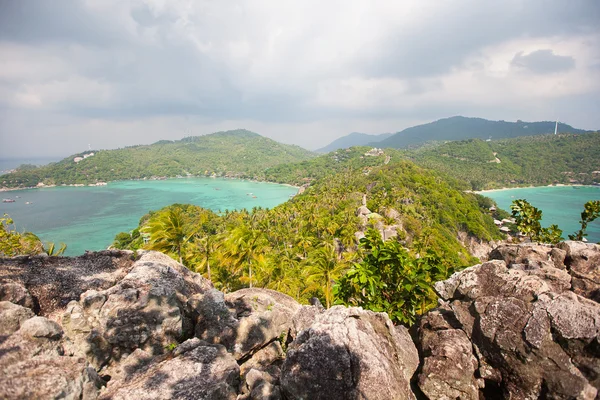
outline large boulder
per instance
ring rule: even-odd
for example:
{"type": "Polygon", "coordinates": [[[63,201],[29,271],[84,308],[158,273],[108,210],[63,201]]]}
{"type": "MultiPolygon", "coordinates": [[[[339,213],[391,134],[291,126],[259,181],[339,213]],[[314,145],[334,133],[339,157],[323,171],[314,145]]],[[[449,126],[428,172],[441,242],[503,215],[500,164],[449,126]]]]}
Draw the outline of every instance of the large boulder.
{"type": "Polygon", "coordinates": [[[588,243],[571,241],[566,241],[559,244],[557,247],[565,252],[565,264],[572,276],[572,284],[574,292],[600,303],[600,245],[588,243]]]}
{"type": "Polygon", "coordinates": [[[357,308],[348,308],[336,306],[317,316],[315,322],[308,328],[300,332],[298,337],[289,345],[281,376],[281,387],[286,399],[410,399],[414,397],[410,387],[410,380],[418,364],[418,355],[407,331],[395,328],[386,314],[367,311],[357,308]]]}
{"type": "Polygon", "coordinates": [[[132,267],[134,262],[134,254],[130,251],[106,250],[72,258],[68,257],[24,256],[9,258],[0,258],[0,300],[5,300],[31,308],[37,313],[46,316],[62,313],[70,302],[79,300],[81,294],[89,290],[103,290],[112,287],[126,275],[132,267]]]}
{"type": "Polygon", "coordinates": [[[82,294],[79,301],[72,301],[68,306],[62,320],[67,335],[72,341],[71,352],[85,355],[95,368],[101,368],[111,361],[116,361],[137,349],[141,349],[154,354],[163,354],[169,346],[193,336],[193,324],[191,312],[187,306],[187,300],[195,294],[211,290],[213,285],[199,275],[190,271],[167,256],[157,252],[141,252],[131,271],[115,285],[103,291],[89,290],[82,294]]]}
{"type": "Polygon", "coordinates": [[[8,301],[0,301],[0,337],[11,334],[18,330],[23,322],[34,316],[34,313],[28,308],[26,308],[8,301]]]}
{"type": "Polygon", "coordinates": [[[239,367],[233,357],[226,350],[224,346],[209,344],[194,337],[178,346],[173,353],[157,357],[148,362],[136,364],[125,362],[130,372],[120,380],[110,384],[107,391],[103,392],[100,398],[105,400],[151,399],[158,400],[179,399],[236,400],[239,383],[239,367]]]}
{"type": "MultiPolygon", "coordinates": [[[[19,323],[20,327],[0,343],[0,399],[37,399],[56,398],[79,399],[87,400],[96,398],[103,383],[97,373],[83,358],[66,356],[62,345],[63,333],[62,328],[55,322],[43,317],[35,316],[19,323]]],[[[23,310],[13,308],[17,313],[23,310]]]]}
{"type": "Polygon", "coordinates": [[[600,305],[576,294],[571,289],[571,278],[564,264],[566,252],[556,248],[532,244],[501,246],[489,256],[495,260],[468,268],[435,285],[442,302],[440,307],[424,316],[419,325],[418,346],[424,359],[418,380],[419,387],[429,398],[477,398],[480,394],[484,396],[500,395],[505,398],[526,399],[545,397],[560,399],[594,399],[600,387],[600,356],[598,342],[600,327],[600,305]]]}

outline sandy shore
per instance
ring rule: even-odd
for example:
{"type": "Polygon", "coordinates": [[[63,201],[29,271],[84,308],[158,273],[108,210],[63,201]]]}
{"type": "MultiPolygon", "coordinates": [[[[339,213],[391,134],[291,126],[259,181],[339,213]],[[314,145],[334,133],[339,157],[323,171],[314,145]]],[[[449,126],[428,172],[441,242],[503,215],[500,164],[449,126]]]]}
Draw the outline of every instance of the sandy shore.
{"type": "Polygon", "coordinates": [[[536,188],[557,187],[598,187],[594,185],[589,185],[575,184],[571,185],[563,184],[555,184],[557,185],[534,186],[511,187],[505,187],[497,189],[492,189],[476,191],[470,191],[470,192],[479,194],[483,194],[493,192],[497,192],[509,190],[528,189],[536,188]]]}

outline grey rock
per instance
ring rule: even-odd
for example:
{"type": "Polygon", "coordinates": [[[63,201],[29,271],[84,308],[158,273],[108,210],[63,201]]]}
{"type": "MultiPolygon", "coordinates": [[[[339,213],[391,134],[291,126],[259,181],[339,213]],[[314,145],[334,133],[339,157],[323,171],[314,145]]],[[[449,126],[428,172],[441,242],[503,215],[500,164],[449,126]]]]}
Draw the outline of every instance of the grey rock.
{"type": "Polygon", "coordinates": [[[26,289],[26,293],[22,293],[22,301],[12,301],[22,305],[30,307],[41,316],[61,315],[70,301],[79,300],[80,295],[90,289],[101,290],[107,289],[113,286],[124,277],[131,268],[134,262],[134,257],[131,251],[106,250],[98,252],[91,252],[79,257],[50,257],[30,256],[10,258],[0,258],[0,289],[7,284],[20,285],[26,289]],[[27,292],[35,300],[35,304],[29,304],[27,292]]]}
{"type": "Polygon", "coordinates": [[[414,398],[409,381],[414,372],[414,363],[404,361],[415,357],[416,351],[413,345],[408,348],[402,347],[412,343],[409,338],[398,339],[406,333],[401,330],[396,330],[386,314],[371,312],[356,308],[347,308],[336,306],[317,316],[316,320],[310,328],[303,330],[290,346],[283,366],[281,378],[281,388],[286,399],[377,399],[414,398]]]}
{"type": "Polygon", "coordinates": [[[572,282],[573,290],[575,293],[600,303],[600,245],[596,244],[572,241],[566,241],[558,244],[558,248],[565,252],[565,264],[573,278],[572,282]]]}
{"type": "MultiPolygon", "coordinates": [[[[418,384],[422,392],[430,399],[479,399],[479,388],[480,384],[475,376],[478,365],[477,359],[472,352],[472,345],[465,332],[459,329],[442,329],[438,330],[420,329],[420,342],[422,351],[424,355],[424,361],[422,367],[422,371],[419,375],[418,384]]],[[[420,322],[421,326],[425,326],[429,324],[431,313],[420,322]]]]}
{"type": "Polygon", "coordinates": [[[0,283],[0,301],[8,301],[21,306],[28,308],[33,309],[35,305],[34,301],[31,295],[27,289],[21,284],[9,281],[5,283],[0,283]]]}
{"type": "Polygon", "coordinates": [[[63,332],[62,328],[59,324],[44,317],[36,316],[25,321],[21,324],[20,331],[25,335],[29,336],[33,338],[39,338],[58,339],[62,336],[63,332]]]}
{"type": "Polygon", "coordinates": [[[19,329],[22,323],[26,320],[33,317],[35,315],[31,309],[23,307],[8,301],[0,301],[0,336],[10,335],[19,329]]]}
{"type": "Polygon", "coordinates": [[[417,344],[423,356],[422,368],[418,378],[419,387],[430,398],[474,398],[494,394],[505,398],[528,399],[543,397],[559,399],[594,399],[600,387],[600,359],[597,349],[600,330],[600,305],[573,292],[577,288],[574,282],[579,269],[592,268],[586,261],[596,258],[597,247],[568,242],[555,247],[532,244],[502,245],[490,255],[494,260],[459,271],[446,281],[436,283],[435,288],[443,300],[438,308],[426,314],[419,323],[417,344]]]}
{"type": "Polygon", "coordinates": [[[225,301],[234,315],[237,322],[234,327],[235,335],[235,340],[229,348],[234,356],[238,360],[255,352],[274,340],[287,335],[292,325],[292,318],[300,308],[300,304],[290,297],[270,289],[243,289],[225,295],[225,301]]]}
{"type": "Polygon", "coordinates": [[[95,368],[101,368],[108,363],[115,361],[139,348],[154,355],[165,353],[169,346],[193,335],[193,315],[188,306],[188,299],[196,294],[212,290],[212,284],[198,274],[194,273],[165,255],[155,252],[140,252],[140,258],[131,269],[117,284],[103,291],[91,290],[82,293],[79,302],[70,302],[63,317],[63,325],[68,336],[72,342],[72,352],[85,355],[95,368]]]}
{"type": "Polygon", "coordinates": [[[173,358],[163,355],[156,358],[152,362],[132,370],[131,375],[125,379],[112,383],[102,394],[99,398],[108,400],[131,399],[153,399],[157,400],[178,399],[226,399],[235,400],[237,396],[237,389],[239,381],[239,368],[235,360],[222,345],[201,344],[173,358]]]}

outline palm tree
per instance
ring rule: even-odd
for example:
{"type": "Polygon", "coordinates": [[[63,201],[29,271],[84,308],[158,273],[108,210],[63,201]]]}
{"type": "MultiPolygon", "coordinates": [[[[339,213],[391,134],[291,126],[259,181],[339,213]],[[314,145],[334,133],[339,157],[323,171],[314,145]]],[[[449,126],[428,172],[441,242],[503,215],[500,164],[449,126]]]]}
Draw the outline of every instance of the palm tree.
{"type": "Polygon", "coordinates": [[[258,230],[254,230],[245,225],[240,225],[232,230],[224,241],[222,242],[224,259],[233,267],[233,272],[240,274],[246,264],[248,268],[248,278],[249,286],[253,287],[253,272],[252,267],[254,263],[257,267],[262,262],[267,248],[268,242],[263,231],[258,230]]]}
{"type": "Polygon", "coordinates": [[[307,276],[307,282],[310,284],[307,290],[314,289],[318,286],[324,290],[326,305],[327,308],[331,307],[333,294],[332,289],[334,281],[342,274],[346,267],[345,263],[338,261],[334,246],[331,244],[327,243],[315,251],[310,258],[314,263],[304,270],[307,276]]]}
{"type": "Polygon", "coordinates": [[[143,227],[141,231],[150,235],[147,249],[155,250],[176,255],[180,263],[183,263],[182,254],[182,249],[184,245],[192,240],[197,230],[187,219],[183,210],[179,207],[173,207],[161,212],[152,218],[147,225],[143,227]]]}

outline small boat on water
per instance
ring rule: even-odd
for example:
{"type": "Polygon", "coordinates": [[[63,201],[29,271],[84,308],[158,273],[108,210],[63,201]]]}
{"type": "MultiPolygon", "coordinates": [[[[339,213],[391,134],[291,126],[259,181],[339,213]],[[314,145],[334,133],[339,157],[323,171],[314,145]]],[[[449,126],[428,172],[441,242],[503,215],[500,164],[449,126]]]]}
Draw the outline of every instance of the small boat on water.
{"type": "Polygon", "coordinates": [[[4,203],[14,203],[15,201],[14,199],[6,198],[1,201],[4,203]]]}

